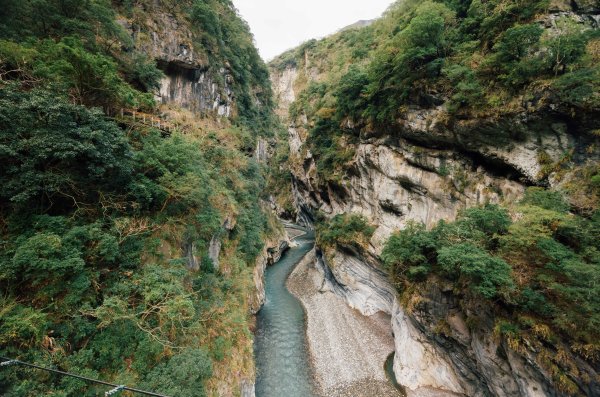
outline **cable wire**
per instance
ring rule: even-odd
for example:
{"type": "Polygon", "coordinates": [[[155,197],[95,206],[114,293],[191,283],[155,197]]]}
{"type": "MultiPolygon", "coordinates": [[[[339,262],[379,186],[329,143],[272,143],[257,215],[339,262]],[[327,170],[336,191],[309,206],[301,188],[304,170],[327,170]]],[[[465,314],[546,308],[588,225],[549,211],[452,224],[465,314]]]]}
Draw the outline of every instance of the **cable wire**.
{"type": "MultiPolygon", "coordinates": [[[[17,360],[1,357],[0,367],[9,366],[20,365],[29,367],[61,375],[75,378],[89,382],[112,387],[111,394],[113,394],[118,391],[124,390],[155,397],[169,397],[169,396],[137,389],[125,386],[102,381],[67,372],[49,368],[17,360]]],[[[104,395],[110,395],[109,393],[104,395]]]]}

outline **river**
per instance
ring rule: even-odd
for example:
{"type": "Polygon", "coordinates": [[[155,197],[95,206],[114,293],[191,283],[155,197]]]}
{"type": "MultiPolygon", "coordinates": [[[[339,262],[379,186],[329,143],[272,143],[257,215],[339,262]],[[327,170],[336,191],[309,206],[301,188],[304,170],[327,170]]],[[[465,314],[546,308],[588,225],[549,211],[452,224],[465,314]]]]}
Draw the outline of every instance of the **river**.
{"type": "Polygon", "coordinates": [[[301,304],[288,290],[285,285],[288,277],[298,263],[314,246],[314,233],[308,233],[293,240],[298,246],[289,249],[284,253],[280,261],[267,269],[265,275],[266,302],[257,316],[257,330],[255,338],[255,356],[257,369],[256,390],[256,397],[309,397],[314,396],[305,331],[306,320],[304,310],[301,304]]]}

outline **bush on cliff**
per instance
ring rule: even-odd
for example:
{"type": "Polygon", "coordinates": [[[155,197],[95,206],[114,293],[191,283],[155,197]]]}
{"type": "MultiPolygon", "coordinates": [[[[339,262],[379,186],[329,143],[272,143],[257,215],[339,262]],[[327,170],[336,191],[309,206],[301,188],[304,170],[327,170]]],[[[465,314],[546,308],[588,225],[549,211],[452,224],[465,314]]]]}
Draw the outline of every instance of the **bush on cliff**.
{"type": "Polygon", "coordinates": [[[460,294],[472,294],[496,303],[501,302],[505,305],[516,306],[514,316],[525,314],[537,317],[557,332],[574,342],[586,344],[597,340],[600,304],[598,287],[600,283],[598,215],[585,218],[567,213],[562,196],[555,192],[531,188],[521,203],[513,210],[517,217],[516,221],[511,221],[507,210],[495,205],[469,209],[463,212],[454,223],[441,222],[430,231],[413,224],[389,238],[382,253],[382,259],[395,284],[399,286],[400,292],[410,283],[424,281],[431,273],[456,282],[455,291],[460,294]]]}
{"type": "Polygon", "coordinates": [[[362,216],[355,214],[344,214],[337,215],[330,219],[322,219],[318,222],[316,231],[318,244],[323,247],[333,247],[338,244],[350,246],[362,246],[367,245],[375,230],[362,216]]]}

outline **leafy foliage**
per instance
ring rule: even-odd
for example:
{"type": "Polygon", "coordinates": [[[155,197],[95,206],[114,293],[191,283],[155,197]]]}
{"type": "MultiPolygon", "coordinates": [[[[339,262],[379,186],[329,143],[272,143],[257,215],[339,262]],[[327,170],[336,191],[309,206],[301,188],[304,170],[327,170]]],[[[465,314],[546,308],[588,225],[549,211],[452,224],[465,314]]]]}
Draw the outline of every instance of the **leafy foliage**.
{"type": "MultiPolygon", "coordinates": [[[[481,114],[496,116],[522,105],[522,97],[547,98],[549,93],[567,106],[576,106],[575,111],[589,111],[598,107],[598,91],[597,32],[568,16],[558,18],[551,30],[539,23],[539,16],[547,11],[548,1],[501,0],[481,1],[440,0],[423,2],[405,1],[394,3],[382,18],[366,28],[341,32],[320,41],[310,41],[272,61],[272,67],[279,70],[294,64],[300,72],[308,67],[319,70],[318,83],[312,82],[299,92],[290,112],[292,119],[301,120],[300,115],[308,116],[307,128],[312,131],[308,141],[312,153],[320,147],[333,147],[326,142],[339,141],[339,135],[357,135],[361,131],[393,131],[396,124],[411,107],[429,108],[444,105],[450,116],[448,121],[481,114]],[[333,115],[332,127],[322,130],[322,114],[333,115]],[[324,90],[313,90],[317,83],[324,90]],[[352,51],[357,45],[361,51],[352,51]]],[[[324,159],[320,175],[339,173],[339,165],[324,159]]],[[[303,75],[297,82],[312,81],[309,75],[303,75]]],[[[317,162],[322,157],[316,152],[317,162]]]]}
{"type": "Polygon", "coordinates": [[[331,220],[322,220],[317,227],[317,240],[318,244],[324,247],[330,247],[339,244],[350,246],[363,245],[367,244],[376,229],[370,226],[364,218],[359,215],[353,214],[335,215],[331,220]]]}
{"type": "Polygon", "coordinates": [[[400,279],[405,275],[411,279],[418,278],[422,276],[426,276],[431,270],[430,260],[435,252],[435,240],[425,229],[423,224],[409,223],[405,229],[400,233],[395,234],[389,238],[383,251],[381,256],[388,271],[394,279],[400,279]]]}
{"type": "Polygon", "coordinates": [[[317,156],[317,172],[324,181],[332,181],[334,182],[340,178],[339,172],[345,164],[349,163],[354,157],[354,152],[351,147],[343,144],[344,140],[343,136],[339,133],[333,133],[330,131],[338,129],[334,120],[330,118],[322,118],[317,120],[315,127],[311,131],[310,136],[311,142],[311,146],[317,156]]]}
{"type": "Polygon", "coordinates": [[[519,88],[527,83],[542,70],[543,65],[541,59],[531,55],[536,53],[539,49],[539,43],[543,30],[538,24],[528,24],[526,25],[517,25],[506,30],[500,37],[498,41],[494,46],[494,54],[488,61],[494,73],[499,73],[498,78],[499,80],[510,87],[519,88]]]}
{"type": "Polygon", "coordinates": [[[131,176],[131,149],[123,133],[114,123],[107,121],[101,112],[73,104],[47,91],[39,90],[23,92],[13,85],[0,89],[0,160],[4,165],[0,171],[0,201],[21,206],[28,206],[42,210],[54,205],[61,206],[57,201],[68,201],[62,205],[70,207],[80,198],[86,200],[94,197],[99,190],[110,191],[127,184],[131,176]]]}
{"type": "MultiPolygon", "coordinates": [[[[213,376],[223,376],[223,366],[249,377],[254,370],[237,358],[250,356],[251,337],[247,317],[254,259],[262,249],[268,226],[261,204],[267,171],[247,156],[257,134],[269,135],[273,117],[268,74],[254,47],[249,30],[229,1],[165,2],[87,0],[83,1],[57,0],[7,1],[0,8],[0,163],[0,337],[0,354],[100,379],[150,389],[172,395],[193,396],[209,394],[213,376]],[[169,135],[118,116],[117,122],[106,115],[123,108],[154,112],[153,94],[163,75],[149,57],[134,50],[129,36],[116,21],[116,9],[134,19],[141,7],[166,7],[181,19],[182,8],[192,19],[203,13],[212,13],[194,35],[195,39],[206,33],[198,51],[212,51],[215,68],[228,67],[234,76],[234,92],[239,101],[239,128],[224,120],[216,127],[197,119],[179,122],[188,133],[173,132],[169,135]],[[211,238],[219,238],[224,246],[219,271],[207,254],[211,238]],[[215,360],[226,361],[216,369],[215,360]]],[[[1,371],[0,388],[5,396],[61,395],[94,396],[105,393],[105,388],[58,376],[22,371],[1,371]]]]}
{"type": "Polygon", "coordinates": [[[561,192],[555,191],[551,191],[541,188],[531,188],[527,190],[523,203],[540,207],[545,209],[563,213],[569,211],[569,206],[561,192]]]}
{"type": "Polygon", "coordinates": [[[449,48],[448,38],[452,36],[448,33],[454,22],[454,13],[443,4],[427,1],[417,7],[414,11],[414,15],[407,25],[392,39],[386,48],[382,49],[369,67],[368,103],[365,115],[378,122],[384,122],[394,118],[401,104],[407,100],[410,95],[413,84],[420,79],[439,77],[443,65],[444,59],[448,54],[449,48]]]}
{"type": "Polygon", "coordinates": [[[206,396],[204,389],[203,381],[209,378],[212,374],[212,364],[209,355],[205,350],[199,349],[190,349],[169,359],[168,363],[159,364],[147,376],[147,387],[151,390],[156,390],[167,395],[187,397],[206,396]]]}
{"type": "Polygon", "coordinates": [[[125,43],[130,41],[121,27],[116,23],[114,11],[109,1],[103,0],[27,0],[23,1],[17,0],[8,0],[3,2],[3,6],[0,12],[0,36],[18,40],[28,36],[43,37],[60,37],[74,35],[78,36],[90,44],[95,43],[98,36],[110,39],[117,39],[125,43]]]}
{"type": "Polygon", "coordinates": [[[231,0],[194,0],[189,15],[194,25],[200,29],[200,40],[203,47],[208,50],[211,66],[216,71],[225,67],[232,72],[236,103],[239,113],[238,118],[240,123],[256,133],[267,134],[274,126],[272,95],[268,71],[257,50],[253,43],[253,37],[246,22],[238,16],[237,12],[231,0]]]}
{"type": "Polygon", "coordinates": [[[511,269],[509,265],[501,259],[493,257],[482,249],[474,245],[468,243],[464,243],[441,248],[438,252],[438,263],[442,271],[451,277],[455,277],[464,278],[464,283],[471,289],[485,298],[493,298],[498,295],[499,289],[512,286],[511,269]]]}
{"type": "Polygon", "coordinates": [[[382,258],[389,273],[401,290],[410,283],[422,281],[432,274],[436,274],[454,282],[458,291],[516,307],[514,317],[524,314],[537,317],[565,338],[580,343],[591,343],[597,337],[598,311],[600,304],[596,290],[600,276],[598,265],[598,223],[597,215],[589,219],[567,214],[568,207],[559,193],[538,188],[530,188],[516,210],[519,219],[513,223],[506,209],[493,205],[465,210],[454,223],[441,222],[429,232],[421,225],[410,224],[406,229],[391,236],[384,248],[382,258]]]}

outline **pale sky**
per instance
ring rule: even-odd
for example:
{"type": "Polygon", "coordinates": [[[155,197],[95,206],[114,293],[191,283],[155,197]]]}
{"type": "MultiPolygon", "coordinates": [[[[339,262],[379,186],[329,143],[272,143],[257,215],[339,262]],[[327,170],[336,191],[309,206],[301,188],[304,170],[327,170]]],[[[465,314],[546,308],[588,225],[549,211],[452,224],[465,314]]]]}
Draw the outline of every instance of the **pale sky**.
{"type": "Polygon", "coordinates": [[[394,0],[232,0],[243,18],[248,22],[255,37],[256,44],[262,57],[267,61],[289,49],[294,47],[312,38],[320,38],[335,32],[342,28],[360,20],[367,20],[379,17],[394,0]]]}

